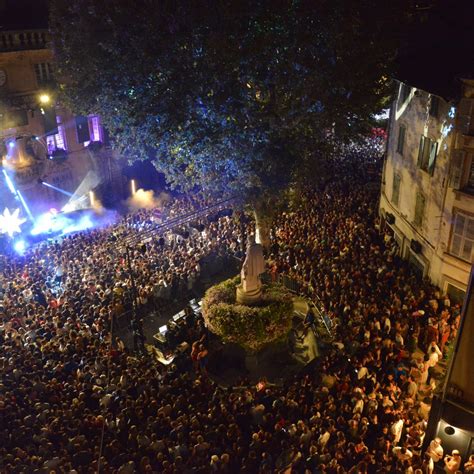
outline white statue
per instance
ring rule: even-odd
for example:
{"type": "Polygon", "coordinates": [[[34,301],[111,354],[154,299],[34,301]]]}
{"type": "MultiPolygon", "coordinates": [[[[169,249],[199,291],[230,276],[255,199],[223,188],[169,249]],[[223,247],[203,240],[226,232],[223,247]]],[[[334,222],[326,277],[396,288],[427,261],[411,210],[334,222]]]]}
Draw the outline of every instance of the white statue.
{"type": "Polygon", "coordinates": [[[261,297],[262,285],[259,276],[265,272],[265,263],[263,253],[263,247],[255,242],[254,236],[253,235],[249,237],[247,246],[246,257],[241,272],[241,284],[237,288],[237,302],[243,304],[250,304],[259,301],[261,297]]]}

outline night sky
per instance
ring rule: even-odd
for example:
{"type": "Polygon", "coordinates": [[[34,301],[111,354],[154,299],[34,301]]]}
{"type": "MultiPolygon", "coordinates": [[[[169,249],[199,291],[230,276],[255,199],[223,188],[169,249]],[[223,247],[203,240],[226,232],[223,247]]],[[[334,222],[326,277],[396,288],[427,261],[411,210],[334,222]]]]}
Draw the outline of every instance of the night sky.
{"type": "Polygon", "coordinates": [[[47,0],[0,0],[0,28],[4,30],[22,28],[47,28],[48,15],[47,8],[47,0]]]}

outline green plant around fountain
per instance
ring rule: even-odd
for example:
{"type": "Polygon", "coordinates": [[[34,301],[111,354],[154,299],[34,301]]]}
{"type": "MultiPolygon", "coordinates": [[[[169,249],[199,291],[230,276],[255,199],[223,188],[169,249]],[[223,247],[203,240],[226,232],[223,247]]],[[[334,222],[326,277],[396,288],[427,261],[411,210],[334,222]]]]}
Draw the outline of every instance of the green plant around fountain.
{"type": "Polygon", "coordinates": [[[203,316],[209,330],[219,336],[226,342],[239,344],[248,352],[257,352],[270,343],[280,340],[287,335],[291,327],[291,317],[293,308],[292,295],[285,287],[277,284],[264,285],[262,298],[258,305],[248,306],[236,303],[236,288],[240,283],[240,277],[236,277],[218,284],[207,290],[203,300],[203,316]]]}

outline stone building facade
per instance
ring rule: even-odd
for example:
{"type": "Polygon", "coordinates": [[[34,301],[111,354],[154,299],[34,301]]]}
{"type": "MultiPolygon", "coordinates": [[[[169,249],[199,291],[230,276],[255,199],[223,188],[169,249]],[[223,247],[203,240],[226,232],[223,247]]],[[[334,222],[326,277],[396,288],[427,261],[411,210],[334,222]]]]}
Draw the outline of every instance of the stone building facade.
{"type": "Polygon", "coordinates": [[[398,92],[391,106],[387,147],[383,173],[380,203],[380,212],[383,224],[397,242],[401,256],[409,260],[421,275],[428,277],[455,300],[461,302],[464,296],[474,255],[474,80],[458,80],[458,93],[454,96],[444,97],[402,82],[398,82],[398,92]]]}
{"type": "MultiPolygon", "coordinates": [[[[120,160],[107,145],[107,137],[99,116],[77,117],[59,104],[54,84],[54,57],[49,45],[48,30],[39,29],[0,31],[0,153],[2,157],[3,174],[8,176],[34,216],[54,208],[58,210],[82,208],[91,205],[91,191],[96,194],[96,198],[108,203],[122,198],[123,184],[120,160]],[[42,184],[47,183],[53,187],[42,184]]],[[[16,206],[25,211],[18,201],[18,196],[4,185],[1,194],[0,214],[5,207],[16,206]]]]}

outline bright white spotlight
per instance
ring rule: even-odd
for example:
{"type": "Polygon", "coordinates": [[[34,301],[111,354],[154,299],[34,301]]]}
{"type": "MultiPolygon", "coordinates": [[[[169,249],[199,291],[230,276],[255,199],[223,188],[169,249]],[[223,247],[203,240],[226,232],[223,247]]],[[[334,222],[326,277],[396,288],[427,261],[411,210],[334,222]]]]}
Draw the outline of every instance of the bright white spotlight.
{"type": "Polygon", "coordinates": [[[19,215],[20,209],[17,208],[13,213],[10,213],[9,209],[5,208],[2,215],[0,215],[0,233],[7,233],[11,237],[16,233],[21,233],[20,225],[27,221],[25,218],[20,218],[19,215]]]}
{"type": "Polygon", "coordinates": [[[25,241],[21,240],[19,240],[14,243],[14,249],[18,254],[22,255],[25,251],[27,246],[25,241]]]}

